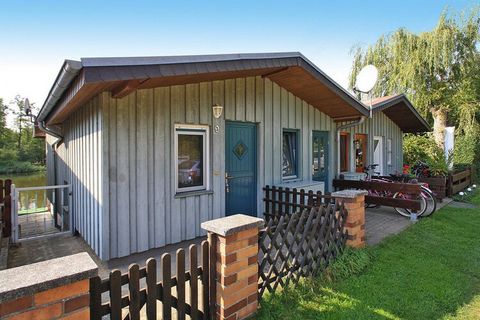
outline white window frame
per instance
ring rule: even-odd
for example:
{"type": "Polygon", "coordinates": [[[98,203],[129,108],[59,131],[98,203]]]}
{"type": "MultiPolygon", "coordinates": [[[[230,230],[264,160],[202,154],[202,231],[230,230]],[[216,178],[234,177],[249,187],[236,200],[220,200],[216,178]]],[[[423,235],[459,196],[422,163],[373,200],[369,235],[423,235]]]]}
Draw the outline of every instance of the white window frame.
{"type": "Polygon", "coordinates": [[[387,165],[391,166],[392,164],[392,140],[391,138],[387,138],[387,165]]]}
{"type": "Polygon", "coordinates": [[[174,159],[175,193],[179,194],[187,192],[208,190],[210,183],[210,162],[209,158],[210,154],[210,149],[209,126],[205,125],[195,125],[179,124],[175,124],[174,129],[174,153],[173,157],[174,159]],[[202,168],[203,180],[203,184],[200,186],[187,187],[179,188],[178,183],[178,136],[182,134],[182,133],[188,135],[196,135],[203,136],[203,164],[202,168]]]}

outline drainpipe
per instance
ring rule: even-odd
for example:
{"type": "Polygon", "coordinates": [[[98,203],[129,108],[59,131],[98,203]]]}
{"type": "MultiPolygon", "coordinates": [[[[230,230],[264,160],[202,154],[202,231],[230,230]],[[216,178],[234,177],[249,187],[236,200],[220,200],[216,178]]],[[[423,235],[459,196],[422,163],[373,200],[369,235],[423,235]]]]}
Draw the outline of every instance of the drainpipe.
{"type": "Polygon", "coordinates": [[[52,129],[47,127],[45,123],[45,121],[39,121],[38,124],[39,128],[49,134],[57,138],[57,140],[52,144],[53,160],[53,180],[54,186],[57,182],[57,158],[55,150],[60,143],[63,139],[63,136],[59,133],[52,129]]]}
{"type": "Polygon", "coordinates": [[[339,178],[340,174],[340,131],[341,131],[348,128],[360,125],[365,121],[367,117],[365,116],[361,116],[359,120],[343,125],[340,126],[336,128],[336,134],[337,154],[337,178],[339,178]]]}

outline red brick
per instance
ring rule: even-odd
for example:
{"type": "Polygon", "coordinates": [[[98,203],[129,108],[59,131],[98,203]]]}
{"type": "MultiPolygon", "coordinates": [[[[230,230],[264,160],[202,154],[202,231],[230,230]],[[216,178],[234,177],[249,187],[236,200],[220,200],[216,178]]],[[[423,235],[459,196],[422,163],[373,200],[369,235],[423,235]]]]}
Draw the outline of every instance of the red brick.
{"type": "Polygon", "coordinates": [[[90,319],[90,310],[89,308],[85,308],[78,311],[65,315],[61,318],[59,319],[68,320],[85,320],[90,319]]]}
{"type": "Polygon", "coordinates": [[[247,305],[247,298],[245,298],[235,304],[231,306],[226,309],[222,310],[221,311],[220,313],[225,317],[227,317],[231,315],[241,309],[247,305]],[[223,310],[223,315],[222,313],[223,310]]]}
{"type": "Polygon", "coordinates": [[[73,298],[70,299],[64,302],[64,311],[65,313],[69,313],[82,308],[85,307],[89,306],[90,298],[89,293],[84,295],[73,298]]]}
{"type": "Polygon", "coordinates": [[[10,320],[38,320],[53,319],[59,317],[62,313],[62,303],[57,303],[53,304],[34,309],[24,312],[16,314],[8,318],[10,320]]]}
{"type": "Polygon", "coordinates": [[[7,301],[3,303],[0,304],[0,317],[16,312],[30,308],[33,304],[33,296],[26,296],[13,300],[7,301]]]}
{"type": "Polygon", "coordinates": [[[62,300],[69,297],[73,297],[81,294],[89,292],[89,279],[76,282],[63,286],[41,292],[34,295],[34,300],[36,305],[46,304],[51,302],[58,301],[62,300]]]}

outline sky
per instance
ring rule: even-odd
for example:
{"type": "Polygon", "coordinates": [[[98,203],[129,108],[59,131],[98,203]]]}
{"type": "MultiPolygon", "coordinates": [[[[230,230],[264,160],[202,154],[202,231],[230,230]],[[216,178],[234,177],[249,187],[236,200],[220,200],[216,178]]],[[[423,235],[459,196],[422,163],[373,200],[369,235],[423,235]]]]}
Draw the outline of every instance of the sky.
{"type": "Polygon", "coordinates": [[[42,105],[64,60],[85,57],[184,55],[228,53],[299,51],[341,85],[346,87],[352,59],[351,50],[354,46],[366,46],[375,42],[379,36],[403,27],[413,32],[431,31],[443,10],[460,11],[470,8],[478,2],[470,0],[322,1],[246,1],[141,1],[102,1],[0,0],[0,96],[8,104],[16,94],[26,97],[38,107],[42,105]]]}

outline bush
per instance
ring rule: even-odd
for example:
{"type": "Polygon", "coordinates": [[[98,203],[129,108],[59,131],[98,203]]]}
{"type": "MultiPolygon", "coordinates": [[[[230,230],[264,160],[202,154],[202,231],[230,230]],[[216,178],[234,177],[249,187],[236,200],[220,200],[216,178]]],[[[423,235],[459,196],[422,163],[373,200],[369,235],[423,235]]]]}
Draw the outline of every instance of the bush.
{"type": "Polygon", "coordinates": [[[10,174],[25,173],[29,173],[41,171],[45,170],[45,166],[40,165],[36,165],[29,162],[13,161],[0,161],[0,174],[10,174]]]}
{"type": "Polygon", "coordinates": [[[413,165],[419,161],[424,162],[428,165],[432,176],[444,176],[448,173],[449,163],[453,157],[449,156],[447,161],[443,150],[437,146],[431,134],[427,133],[428,134],[421,135],[405,134],[403,142],[404,162],[409,165],[413,165]]]}

